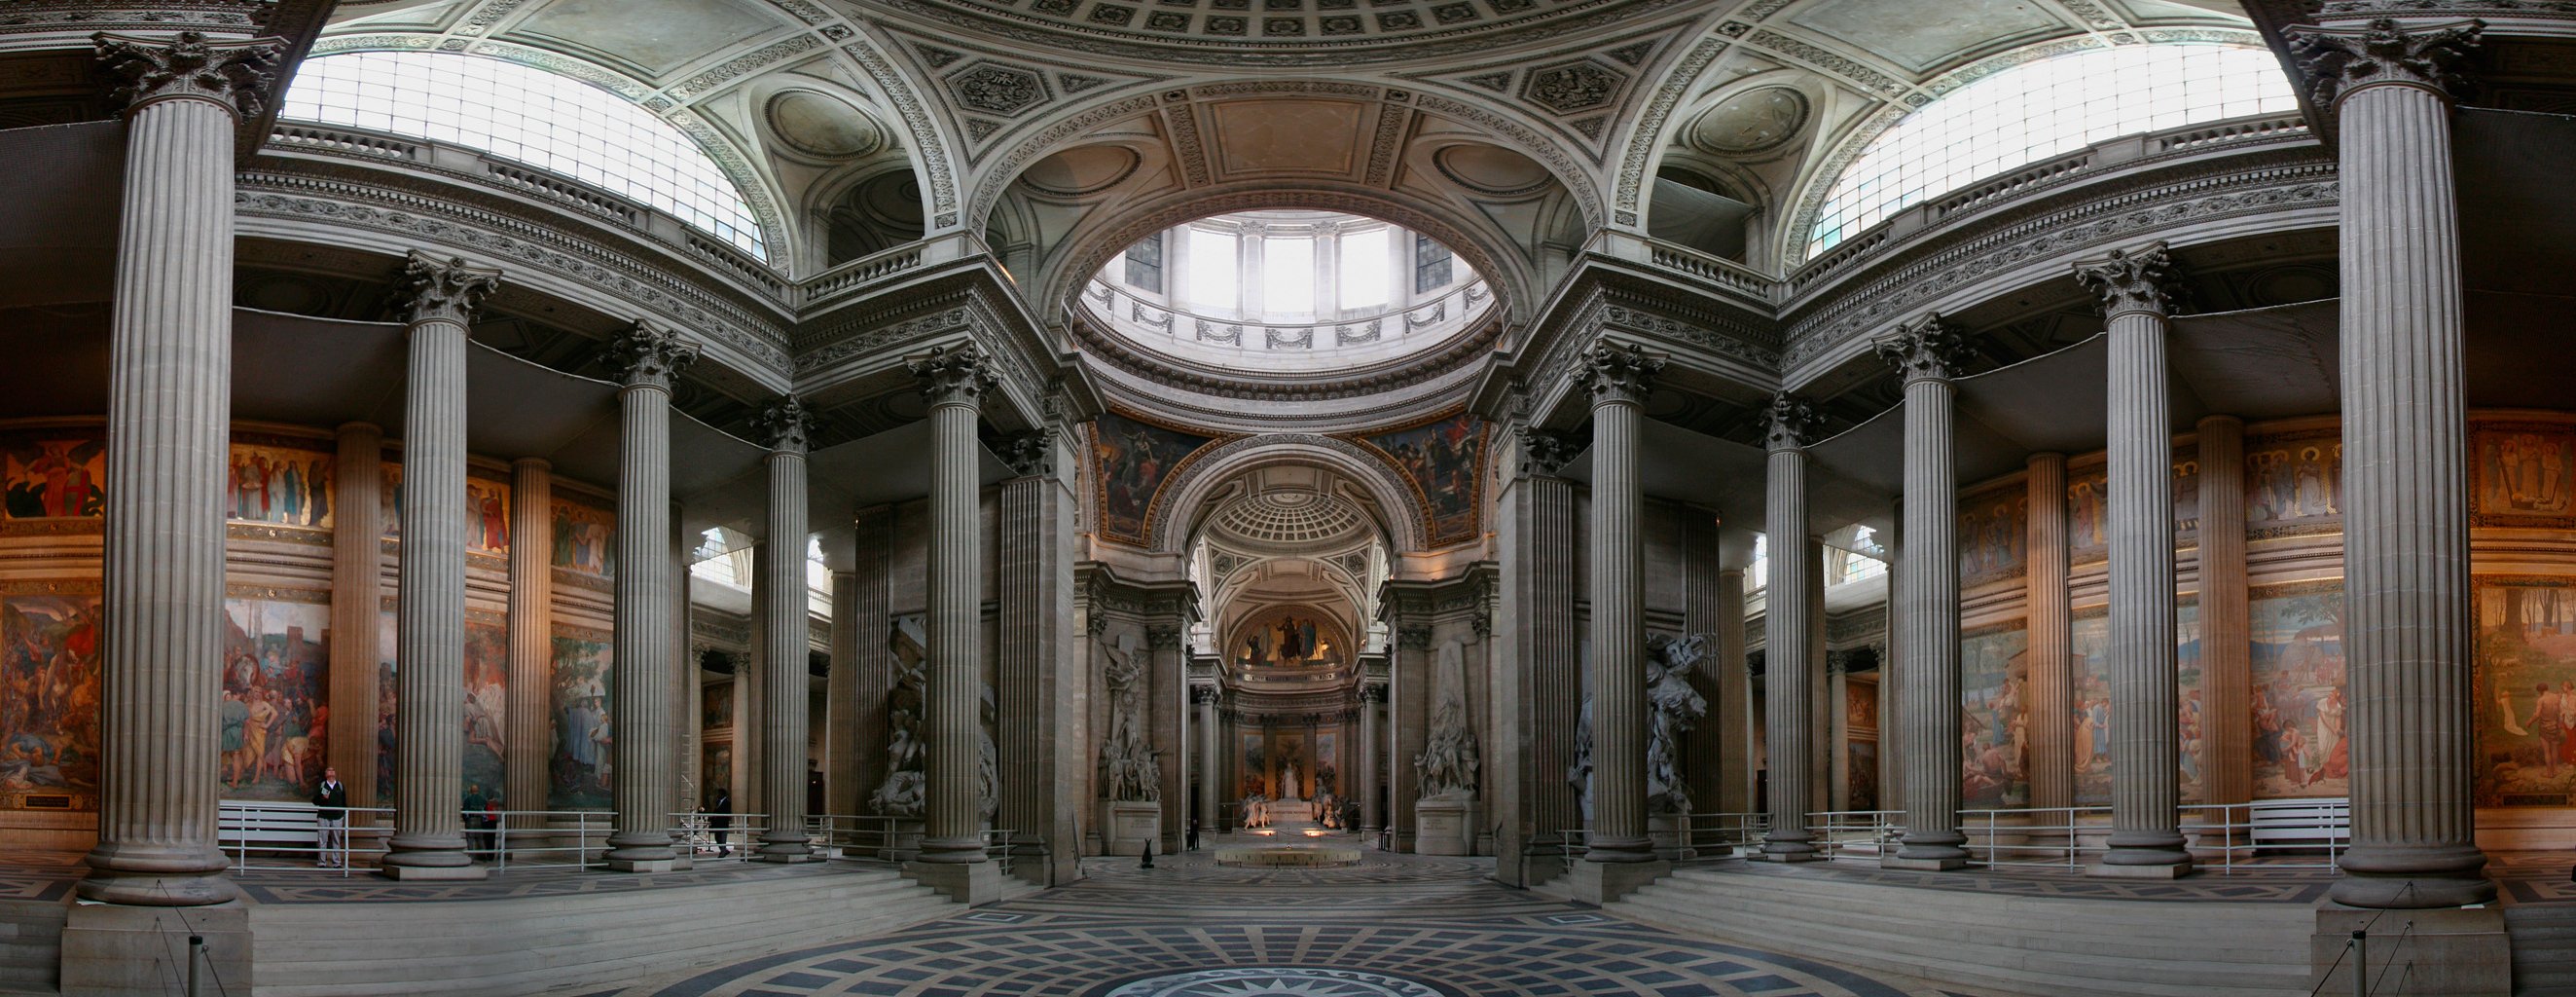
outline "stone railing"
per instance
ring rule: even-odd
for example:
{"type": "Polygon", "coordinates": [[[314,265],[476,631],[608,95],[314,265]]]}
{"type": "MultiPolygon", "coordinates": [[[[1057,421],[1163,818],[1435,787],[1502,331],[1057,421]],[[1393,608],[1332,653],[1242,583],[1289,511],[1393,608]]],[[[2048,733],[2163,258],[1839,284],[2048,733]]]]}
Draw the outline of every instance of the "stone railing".
{"type": "Polygon", "coordinates": [[[888,249],[838,265],[797,283],[791,297],[797,306],[806,308],[825,303],[864,297],[889,284],[904,280],[919,271],[969,257],[989,254],[979,239],[957,231],[888,249]]]}
{"type": "Polygon", "coordinates": [[[1349,319],[1280,323],[1204,315],[1173,308],[1096,278],[1087,285],[1080,301],[1095,324],[1115,330],[1136,342],[1182,357],[1220,363],[1257,356],[1269,367],[1332,366],[1367,362],[1448,338],[1483,316],[1494,300],[1488,284],[1476,279],[1405,309],[1349,319]]]}

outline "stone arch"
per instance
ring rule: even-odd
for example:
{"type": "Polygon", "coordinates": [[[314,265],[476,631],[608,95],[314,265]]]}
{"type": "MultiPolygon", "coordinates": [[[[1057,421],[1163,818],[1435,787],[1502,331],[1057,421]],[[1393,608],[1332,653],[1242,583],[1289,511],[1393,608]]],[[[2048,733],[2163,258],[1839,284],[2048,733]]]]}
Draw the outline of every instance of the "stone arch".
{"type": "Polygon", "coordinates": [[[1211,509],[1211,501],[1228,484],[1248,471],[1283,464],[1301,464],[1323,468],[1359,490],[1374,506],[1376,526],[1393,552],[1425,550],[1426,539],[1411,490],[1395,471],[1351,441],[1318,434],[1264,434],[1218,442],[1188,463],[1164,488],[1166,496],[1153,523],[1149,524],[1155,551],[1185,552],[1211,509]]]}

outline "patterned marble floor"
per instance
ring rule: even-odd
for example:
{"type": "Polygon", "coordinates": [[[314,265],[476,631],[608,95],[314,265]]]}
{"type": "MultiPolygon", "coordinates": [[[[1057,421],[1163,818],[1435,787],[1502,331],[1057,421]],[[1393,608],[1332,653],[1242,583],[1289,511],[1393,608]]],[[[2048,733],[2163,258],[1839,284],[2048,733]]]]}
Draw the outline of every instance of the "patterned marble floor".
{"type": "Polygon", "coordinates": [[[1203,855],[1164,856],[1150,872],[1129,859],[1088,860],[1086,882],[982,908],[895,934],[765,957],[594,997],[840,997],[844,995],[1094,997],[1930,997],[1941,992],[1920,981],[1859,972],[1802,958],[1691,939],[1490,883],[1491,859],[1437,859],[1369,852],[1358,865],[1336,869],[1248,870],[1218,866],[1203,855]]]}

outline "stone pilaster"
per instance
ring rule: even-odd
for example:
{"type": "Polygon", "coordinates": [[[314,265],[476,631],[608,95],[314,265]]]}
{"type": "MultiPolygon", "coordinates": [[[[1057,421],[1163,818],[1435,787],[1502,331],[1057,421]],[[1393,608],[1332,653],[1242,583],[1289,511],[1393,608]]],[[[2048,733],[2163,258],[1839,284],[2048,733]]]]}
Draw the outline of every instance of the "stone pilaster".
{"type": "Polygon", "coordinates": [[[2198,493],[2198,564],[2202,670],[2202,778],[2207,803],[2243,803],[2252,799],[2251,634],[2244,496],[2244,421],[2231,415],[2211,415],[2197,423],[2198,493]]]}
{"type": "Polygon", "coordinates": [[[1727,567],[1718,574],[1718,616],[1714,619],[1718,659],[1712,666],[1720,696],[1710,706],[1718,748],[1711,757],[1721,768],[1715,811],[1723,813],[1747,813],[1752,809],[1754,746],[1751,741],[1751,689],[1747,663],[1747,645],[1745,571],[1742,567],[1727,567]]]}
{"type": "Polygon", "coordinates": [[[2028,500],[2026,602],[2026,643],[2029,742],[2026,746],[2033,808],[2061,808],[2074,806],[2073,679],[2069,585],[2070,564],[2066,458],[2060,453],[2038,453],[2026,460],[2026,496],[2028,500]]]}
{"type": "Polygon", "coordinates": [[[621,443],[616,544],[618,559],[613,585],[614,617],[611,706],[615,766],[612,785],[616,815],[607,858],[610,869],[635,872],[667,871],[678,863],[670,832],[675,804],[669,704],[674,691],[666,678],[673,653],[671,619],[681,608],[670,577],[656,567],[670,561],[670,403],[673,381],[699,354],[699,348],[676,331],[640,321],[611,341],[602,359],[620,378],[621,443]]]}
{"type": "Polygon", "coordinates": [[[980,398],[997,380],[990,362],[973,344],[938,349],[907,365],[920,382],[934,432],[929,502],[930,526],[926,628],[927,684],[926,831],[919,859],[908,869],[951,896],[970,901],[987,892],[976,887],[977,878],[993,882],[982,835],[978,770],[980,718],[981,537],[978,510],[977,464],[982,450],[977,437],[980,398]],[[981,867],[980,871],[931,869],[936,866],[981,867]]]}
{"type": "Polygon", "coordinates": [[[2108,330],[2107,517],[2110,638],[2107,653],[2113,718],[2113,830],[2096,875],[2167,877],[2188,873],[2191,861],[2179,829],[2176,619],[2169,371],[2165,340],[2169,330],[2171,265],[2162,242],[2076,264],[2076,279],[2102,299],[2108,330]]]}
{"type": "MultiPolygon", "coordinates": [[[[382,608],[382,430],[373,424],[353,422],[339,426],[332,484],[334,542],[330,645],[331,661],[354,663],[329,671],[331,723],[327,731],[330,765],[336,769],[353,805],[378,806],[376,717],[380,693],[377,663],[383,659],[379,621],[382,608]]],[[[358,814],[356,824],[366,824],[368,815],[358,814]]]]}
{"type": "Polygon", "coordinates": [[[1193,685],[1190,690],[1191,701],[1196,707],[1193,722],[1197,729],[1196,753],[1198,757],[1199,785],[1196,816],[1203,832],[1213,834],[1221,824],[1223,801],[1221,790],[1222,769],[1219,754],[1218,705],[1220,690],[1215,684],[1193,685]]]}
{"type": "Polygon", "coordinates": [[[852,814],[869,813],[867,801],[890,772],[887,699],[896,682],[896,659],[888,639],[893,615],[890,586],[892,533],[895,517],[891,506],[876,506],[861,510],[854,516],[855,546],[854,646],[856,689],[852,724],[856,756],[853,785],[835,801],[846,800],[852,814]]]}
{"type": "Polygon", "coordinates": [[[480,878],[484,873],[465,855],[462,828],[464,536],[467,323],[475,303],[498,286],[499,272],[413,252],[404,271],[409,350],[405,390],[400,560],[397,565],[397,823],[380,871],[390,878],[480,878]]]}
{"type": "MultiPolygon", "coordinates": [[[[1493,818],[1499,818],[1497,877],[1507,884],[1524,886],[1557,875],[1562,832],[1582,826],[1576,799],[1567,777],[1577,747],[1573,742],[1582,690],[1581,639],[1575,613],[1578,578],[1576,506],[1572,484],[1557,474],[1581,447],[1566,434],[1524,427],[1509,437],[1516,457],[1496,499],[1499,601],[1512,609],[1499,615],[1494,678],[1497,705],[1510,719],[1497,728],[1505,742],[1491,753],[1492,776],[1497,788],[1493,818]]],[[[1375,829],[1374,796],[1364,796],[1364,830],[1375,829]]]]}
{"type": "MultiPolygon", "coordinates": [[[[670,640],[666,679],[672,690],[670,708],[672,777],[675,813],[694,813],[700,798],[699,771],[702,746],[700,725],[703,707],[698,663],[692,649],[690,618],[694,608],[691,595],[695,544],[685,528],[683,505],[675,500],[671,505],[670,559],[667,566],[671,579],[674,610],[669,620],[670,640]]],[[[693,867],[693,853],[682,850],[681,868],[693,867]]]]}
{"type": "Polygon", "coordinates": [[[1382,750],[1380,716],[1385,706],[1388,691],[1385,685],[1363,682],[1360,688],[1359,731],[1361,814],[1361,830],[1365,838],[1373,842],[1384,826],[1385,816],[1380,805],[1382,750]]]}
{"type": "Polygon", "coordinates": [[[222,661],[225,536],[224,489],[230,410],[234,144],[240,118],[258,114],[280,51],[276,39],[218,45],[186,32],[174,39],[95,36],[100,63],[119,84],[116,99],[126,105],[127,149],[111,329],[102,614],[101,795],[97,844],[86,856],[91,871],[77,889],[85,900],[153,906],[196,906],[227,902],[237,895],[216,845],[220,677],[208,663],[222,661]]]}
{"type": "Polygon", "coordinates": [[[1604,342],[1591,347],[1574,373],[1575,383],[1590,395],[1593,427],[1592,525],[1589,534],[1592,649],[1592,821],[1585,854],[1586,864],[1652,863],[1657,859],[1646,826],[1644,643],[1643,498],[1638,447],[1642,404],[1652,394],[1654,378],[1665,362],[1634,346],[1623,347],[1604,342]]]}
{"type": "Polygon", "coordinates": [[[1953,368],[1968,351],[1958,335],[1933,314],[1874,344],[1878,353],[1896,367],[1904,388],[1903,548],[1895,566],[1901,578],[1892,615],[1901,674],[1897,749],[1891,758],[1906,769],[1902,796],[1906,827],[1899,852],[1882,863],[1890,867],[1940,870],[1962,867],[1967,858],[1958,816],[1961,799],[1959,585],[1953,368]]]}
{"type": "Polygon", "coordinates": [[[836,817],[861,814],[860,804],[866,792],[861,788],[859,735],[861,714],[858,653],[859,584],[856,571],[831,572],[830,669],[826,683],[823,777],[825,785],[825,813],[836,817]]]}
{"type": "Polygon", "coordinates": [[[509,651],[506,726],[509,751],[505,764],[503,809],[545,810],[549,780],[552,649],[551,635],[553,586],[550,513],[552,478],[550,462],[540,458],[522,458],[512,463],[510,579],[508,622],[509,651]]]}
{"type": "Polygon", "coordinates": [[[2302,31],[2295,41],[2320,106],[2331,108],[2339,127],[2342,397],[2345,480],[2345,613],[2353,838],[2330,896],[2351,906],[2420,908],[2492,902],[2496,894],[2474,840],[2471,623],[2462,290],[2449,123],[2451,91],[2483,25],[2466,22],[2403,28],[2384,18],[2359,27],[2302,31]]]}
{"type": "Polygon", "coordinates": [[[807,447],[812,422],[803,404],[791,395],[767,407],[758,418],[759,434],[770,449],[765,461],[768,476],[767,545],[769,551],[760,580],[768,594],[757,624],[763,649],[765,724],[761,729],[767,763],[763,776],[769,816],[757,857],[762,861],[792,863],[815,859],[805,824],[808,708],[807,540],[810,535],[807,502],[807,447]]]}
{"type": "Polygon", "coordinates": [[[1808,549],[1807,444],[1820,419],[1806,403],[1785,393],[1774,396],[1766,416],[1767,467],[1765,533],[1770,542],[1766,607],[1766,715],[1770,822],[1761,857],[1774,861],[1802,861],[1820,858],[1807,825],[1807,810],[1814,797],[1809,761],[1814,751],[1813,711],[1816,692],[1807,670],[1813,652],[1810,616],[1822,611],[1805,598],[1816,563],[1808,549]]]}
{"type": "Polygon", "coordinates": [[[1082,780],[1086,769],[1076,734],[1065,720],[1080,710],[1089,675],[1065,664],[1073,652],[1073,570],[1070,552],[1076,502],[1059,469],[1065,439],[1053,430],[1040,429],[999,437],[992,449],[1014,473],[1001,487],[997,587],[999,706],[1000,825],[1013,831],[1014,873],[1046,886],[1079,878],[1078,819],[1083,806],[1082,780]]]}

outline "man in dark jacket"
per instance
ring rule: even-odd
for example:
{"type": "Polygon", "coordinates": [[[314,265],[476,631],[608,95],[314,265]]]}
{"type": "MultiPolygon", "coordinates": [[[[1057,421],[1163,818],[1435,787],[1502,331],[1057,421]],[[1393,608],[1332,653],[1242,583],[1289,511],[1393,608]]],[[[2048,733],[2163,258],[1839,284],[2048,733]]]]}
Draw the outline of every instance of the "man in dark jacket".
{"type": "Polygon", "coordinates": [[[719,848],[719,856],[731,856],[730,836],[732,807],[728,790],[719,786],[704,808],[710,816],[709,823],[712,838],[719,848]]]}
{"type": "Polygon", "coordinates": [[[327,767],[311,801],[316,808],[318,865],[322,867],[341,867],[345,865],[347,848],[347,816],[348,796],[346,786],[338,780],[335,768],[327,767]]]}

